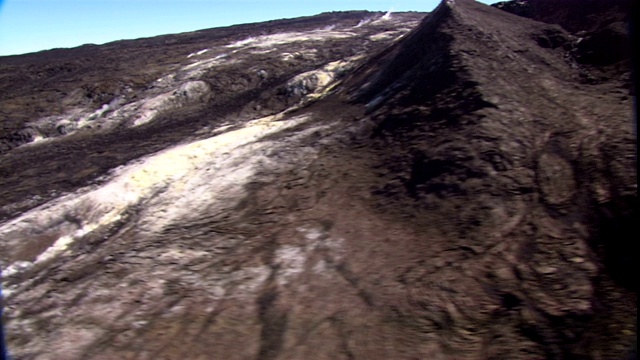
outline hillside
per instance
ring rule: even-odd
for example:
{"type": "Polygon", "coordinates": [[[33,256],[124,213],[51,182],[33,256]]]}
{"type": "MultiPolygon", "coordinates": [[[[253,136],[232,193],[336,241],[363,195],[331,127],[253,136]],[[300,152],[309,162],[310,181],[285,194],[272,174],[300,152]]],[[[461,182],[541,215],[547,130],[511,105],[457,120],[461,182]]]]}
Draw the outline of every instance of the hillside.
{"type": "MultiPolygon", "coordinates": [[[[432,14],[346,12],[286,20],[0,58],[0,260],[2,265],[8,347],[16,359],[619,359],[628,355],[637,337],[636,214],[637,191],[635,115],[630,53],[624,51],[602,63],[597,38],[606,25],[571,28],[570,13],[542,19],[529,6],[525,17],[512,14],[514,5],[491,7],[469,0],[445,0],[432,14]]],[[[627,7],[608,7],[594,0],[592,12],[628,25],[627,7]]],[[[630,46],[628,33],[615,33],[617,39],[630,46]]],[[[564,4],[531,0],[530,4],[564,4]]]]}

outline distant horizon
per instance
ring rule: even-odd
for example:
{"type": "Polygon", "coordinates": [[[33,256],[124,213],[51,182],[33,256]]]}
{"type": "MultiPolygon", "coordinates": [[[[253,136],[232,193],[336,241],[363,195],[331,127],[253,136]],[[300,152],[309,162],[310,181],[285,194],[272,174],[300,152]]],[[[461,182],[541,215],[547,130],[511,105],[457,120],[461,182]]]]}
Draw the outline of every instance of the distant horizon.
{"type": "MultiPolygon", "coordinates": [[[[439,4],[439,0],[341,0],[327,0],[318,2],[291,0],[177,0],[0,0],[0,56],[18,55],[60,48],[71,48],[89,44],[100,45],[114,41],[129,40],[215,28],[316,15],[333,11],[352,11],[401,12],[409,11],[430,12],[439,4]]],[[[479,0],[487,5],[497,0],[479,0]]]]}

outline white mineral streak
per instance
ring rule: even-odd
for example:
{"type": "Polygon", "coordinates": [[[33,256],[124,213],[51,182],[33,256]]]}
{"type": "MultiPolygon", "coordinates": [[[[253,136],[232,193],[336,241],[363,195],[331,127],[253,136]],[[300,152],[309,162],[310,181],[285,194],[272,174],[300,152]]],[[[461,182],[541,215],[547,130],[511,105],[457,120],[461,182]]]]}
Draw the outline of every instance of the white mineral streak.
{"type": "MultiPolygon", "coordinates": [[[[210,138],[174,147],[132,162],[116,170],[109,181],[99,187],[87,188],[60,198],[38,207],[9,222],[0,225],[0,236],[7,241],[6,248],[19,249],[21,244],[35,234],[50,234],[58,237],[51,246],[34,259],[35,264],[50,259],[64,252],[77,240],[98,228],[113,224],[124,217],[128,209],[145,201],[145,209],[141,215],[139,227],[143,233],[151,234],[178,220],[183,220],[193,213],[198,213],[205,207],[216,213],[232,207],[245,195],[244,186],[258,170],[279,165],[268,159],[268,154],[280,146],[285,146],[286,142],[263,141],[264,137],[305,122],[309,118],[305,116],[282,119],[281,114],[252,121],[240,129],[226,132],[210,138]]],[[[3,272],[3,276],[8,276],[29,266],[22,261],[8,266],[3,272]]]]}
{"type": "Polygon", "coordinates": [[[253,37],[238,41],[226,46],[229,48],[250,48],[271,47],[284,44],[306,41],[320,41],[330,39],[347,38],[355,36],[358,34],[351,32],[327,30],[317,30],[310,32],[294,32],[282,33],[253,37]]]}
{"type": "Polygon", "coordinates": [[[282,286],[298,275],[304,272],[306,261],[307,263],[307,253],[304,248],[296,246],[290,246],[283,246],[276,250],[275,256],[278,267],[278,273],[277,282],[282,286]]]}
{"type": "Polygon", "coordinates": [[[149,100],[145,100],[141,105],[137,112],[137,116],[133,122],[132,126],[139,126],[147,123],[153,120],[161,112],[173,109],[177,109],[189,104],[204,100],[210,91],[209,85],[202,81],[190,81],[181,85],[175,90],[161,94],[149,100]]]}
{"type": "Polygon", "coordinates": [[[202,55],[210,50],[208,49],[204,49],[194,53],[191,53],[186,57],[189,58],[196,56],[202,55]]]}
{"type": "Polygon", "coordinates": [[[287,89],[290,94],[298,96],[306,96],[306,100],[312,100],[326,93],[326,90],[330,90],[337,79],[343,74],[353,67],[354,65],[361,57],[357,56],[329,63],[321,68],[300,74],[291,79],[287,84],[287,89]]]}
{"type": "Polygon", "coordinates": [[[380,33],[369,36],[369,39],[373,41],[386,40],[393,38],[398,38],[402,34],[405,32],[401,31],[388,31],[380,33]]]}
{"type": "MultiPolygon", "coordinates": [[[[248,54],[267,53],[276,52],[283,62],[298,58],[315,58],[317,50],[301,50],[294,53],[283,52],[277,46],[303,42],[350,38],[360,34],[357,29],[366,25],[378,24],[392,20],[390,11],[383,16],[364,20],[354,27],[343,29],[331,26],[306,32],[288,32],[252,37],[231,43],[218,49],[208,48],[189,53],[173,72],[152,82],[137,98],[142,100],[133,101],[124,95],[115,97],[112,101],[97,108],[77,107],[69,108],[65,114],[44,117],[28,123],[26,128],[33,133],[30,144],[39,144],[72,134],[78,131],[108,132],[122,125],[134,127],[150,123],[162,113],[201,101],[213,95],[207,85],[198,79],[214,68],[242,63],[248,54]]],[[[312,98],[324,89],[329,89],[337,73],[343,69],[329,69],[325,67],[310,73],[301,74],[294,81],[301,81],[305,84],[296,84],[305,89],[309,87],[314,88],[305,94],[312,98]]],[[[414,23],[407,23],[405,28],[395,31],[388,31],[369,36],[372,41],[389,39],[410,30],[414,23]]],[[[340,67],[345,67],[345,61],[331,63],[340,67]]],[[[124,93],[131,92],[130,88],[124,87],[124,93]]]]}
{"type": "MultiPolygon", "coordinates": [[[[108,227],[126,218],[128,210],[144,201],[137,228],[144,233],[152,234],[205,208],[211,213],[222,213],[244,195],[244,185],[258,170],[279,166],[268,155],[287,143],[261,141],[264,137],[307,121],[306,117],[287,118],[277,115],[252,121],[239,129],[228,131],[228,126],[213,130],[211,138],[177,146],[132,162],[113,171],[111,179],[100,186],[89,187],[58,198],[23,214],[19,217],[0,225],[0,236],[6,241],[5,248],[15,251],[40,238],[54,239],[52,245],[28,261],[17,261],[4,268],[3,275],[7,276],[53,258],[68,250],[76,241],[98,229],[108,227]]],[[[222,51],[204,49],[188,54],[174,73],[157,79],[138,101],[126,103],[123,97],[118,97],[96,109],[72,108],[67,114],[39,119],[29,124],[34,130],[33,139],[41,143],[56,137],[71,134],[85,127],[97,131],[108,131],[121,125],[140,126],[152,121],[163,112],[205,100],[212,94],[209,86],[197,78],[213,67],[224,66],[242,61],[243,52],[267,50],[279,45],[301,42],[353,37],[358,34],[354,31],[329,27],[308,32],[290,32],[254,37],[231,43],[222,51]]],[[[356,64],[359,57],[351,57],[296,76],[287,83],[289,90],[304,97],[302,102],[316,99],[330,91],[342,74],[356,64]]],[[[299,57],[315,57],[315,50],[303,50],[295,53],[281,53],[284,62],[299,57]]],[[[370,23],[389,20],[390,12],[380,18],[361,22],[356,28],[370,23]]],[[[283,250],[283,258],[292,259],[293,250],[283,250]]],[[[316,127],[297,133],[301,136],[313,132],[316,127]]],[[[379,34],[380,39],[392,36],[391,32],[379,34]]],[[[296,141],[300,136],[289,136],[288,142],[296,141]]]]}
{"type": "Polygon", "coordinates": [[[333,261],[342,259],[344,251],[344,239],[340,238],[334,239],[326,231],[319,227],[309,226],[303,226],[296,229],[302,236],[303,240],[302,245],[281,245],[275,252],[275,260],[278,270],[278,276],[276,280],[280,286],[286,285],[302,274],[309,268],[312,274],[325,274],[332,267],[324,261],[316,259],[312,261],[312,255],[319,251],[333,259],[333,261]],[[314,264],[310,266],[307,264],[314,264]]]}

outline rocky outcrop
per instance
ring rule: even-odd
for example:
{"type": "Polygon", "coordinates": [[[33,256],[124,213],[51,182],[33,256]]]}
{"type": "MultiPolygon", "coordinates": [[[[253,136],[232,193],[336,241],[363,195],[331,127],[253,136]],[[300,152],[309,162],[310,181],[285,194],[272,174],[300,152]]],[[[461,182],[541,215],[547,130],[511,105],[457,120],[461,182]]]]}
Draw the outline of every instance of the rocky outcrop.
{"type": "Polygon", "coordinates": [[[491,6],[525,17],[552,24],[556,24],[575,36],[569,41],[561,45],[570,50],[569,54],[581,69],[581,76],[584,82],[593,83],[607,80],[616,77],[624,79],[626,88],[635,91],[631,71],[631,52],[632,36],[636,36],[632,18],[637,11],[632,0],[616,0],[607,2],[595,0],[580,1],[525,0],[499,2],[491,6]]]}

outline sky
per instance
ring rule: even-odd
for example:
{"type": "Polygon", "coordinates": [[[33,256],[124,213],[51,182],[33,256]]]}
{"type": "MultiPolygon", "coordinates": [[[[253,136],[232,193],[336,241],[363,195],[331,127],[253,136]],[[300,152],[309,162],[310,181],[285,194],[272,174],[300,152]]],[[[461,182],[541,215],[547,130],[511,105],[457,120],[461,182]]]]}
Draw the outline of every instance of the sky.
{"type": "MultiPolygon", "coordinates": [[[[47,49],[78,46],[89,43],[100,44],[113,41],[192,31],[222,26],[312,15],[328,11],[359,10],[382,11],[432,11],[440,0],[0,0],[0,56],[33,52],[47,49]]],[[[485,3],[496,2],[489,0],[480,0],[485,3]]]]}

